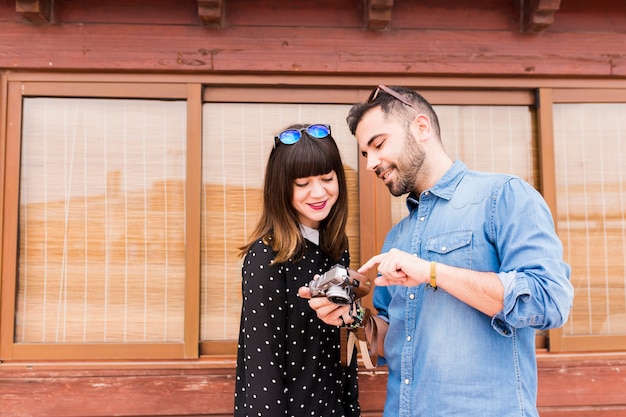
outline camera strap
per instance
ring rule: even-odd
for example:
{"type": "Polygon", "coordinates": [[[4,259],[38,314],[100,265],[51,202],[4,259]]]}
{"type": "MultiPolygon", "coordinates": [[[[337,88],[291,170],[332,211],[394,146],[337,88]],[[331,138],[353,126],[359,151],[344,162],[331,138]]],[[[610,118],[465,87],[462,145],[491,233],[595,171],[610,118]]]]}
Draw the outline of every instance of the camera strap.
{"type": "MultiPolygon", "coordinates": [[[[341,362],[343,366],[349,366],[354,354],[354,349],[356,345],[360,352],[364,364],[367,369],[372,369],[376,368],[377,358],[377,329],[375,323],[370,323],[373,325],[371,339],[375,345],[373,346],[368,342],[365,327],[359,327],[355,329],[350,329],[343,327],[340,329],[341,333],[341,362]]],[[[368,308],[362,323],[370,322],[371,316],[368,308]]]]}

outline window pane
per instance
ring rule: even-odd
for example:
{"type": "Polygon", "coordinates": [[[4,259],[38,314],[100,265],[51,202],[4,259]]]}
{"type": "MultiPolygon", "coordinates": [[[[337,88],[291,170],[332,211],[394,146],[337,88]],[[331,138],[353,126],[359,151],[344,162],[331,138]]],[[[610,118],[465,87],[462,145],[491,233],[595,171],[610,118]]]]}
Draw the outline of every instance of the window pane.
{"type": "Polygon", "coordinates": [[[16,342],[152,342],[181,341],[183,337],[185,218],[185,195],[186,103],[173,101],[73,99],[63,98],[26,98],[24,102],[20,189],[19,234],[19,285],[16,320],[16,342]]]}
{"type": "MultiPolygon", "coordinates": [[[[526,106],[469,106],[435,105],[441,128],[441,135],[446,150],[453,159],[460,159],[471,169],[481,171],[506,173],[518,175],[533,185],[537,186],[536,136],[531,109],[526,106]]],[[[392,219],[393,225],[401,220],[407,213],[405,202],[406,196],[392,197],[392,219]]]]}
{"type": "Polygon", "coordinates": [[[564,240],[566,261],[572,266],[572,282],[575,288],[574,308],[563,330],[564,335],[606,335],[626,333],[626,139],[626,104],[554,104],[554,117],[558,223],[559,234],[564,240]]]}
{"type": "Polygon", "coordinates": [[[241,259],[238,255],[238,247],[244,244],[260,215],[263,182],[265,165],[273,144],[273,137],[281,129],[293,123],[326,123],[331,125],[333,136],[337,142],[343,158],[348,182],[350,209],[348,231],[353,266],[359,266],[358,215],[358,158],[356,141],[348,130],[345,120],[350,105],[205,103],[203,107],[203,169],[201,255],[201,340],[235,340],[238,334],[241,305],[241,259]]]}

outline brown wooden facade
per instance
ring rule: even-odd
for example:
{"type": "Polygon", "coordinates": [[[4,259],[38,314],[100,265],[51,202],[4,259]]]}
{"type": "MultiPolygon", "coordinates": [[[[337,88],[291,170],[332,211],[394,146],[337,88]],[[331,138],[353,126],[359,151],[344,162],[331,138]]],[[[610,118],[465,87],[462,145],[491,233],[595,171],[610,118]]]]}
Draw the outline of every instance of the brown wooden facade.
{"type": "MultiPolygon", "coordinates": [[[[212,84],[227,88],[256,87],[260,98],[269,87],[285,86],[293,89],[293,101],[301,93],[319,94],[319,101],[336,86],[354,88],[354,101],[364,98],[364,91],[380,83],[438,88],[441,95],[447,90],[475,91],[487,102],[502,89],[537,91],[548,99],[553,88],[560,88],[563,95],[582,87],[609,90],[622,97],[626,88],[626,4],[620,0],[422,0],[326,0],[322,1],[172,0],[129,1],[125,0],[0,0],[0,132],[3,172],[12,161],[5,161],[7,131],[14,128],[7,118],[10,81],[54,83],[61,90],[66,85],[99,81],[121,90],[127,82],[212,84]]],[[[74,360],[52,353],[48,361],[14,358],[0,363],[0,416],[232,416],[235,363],[231,344],[222,348],[213,346],[183,360],[74,360]]],[[[588,341],[589,351],[568,349],[567,343],[549,345],[541,338],[538,351],[539,405],[542,417],[614,417],[626,415],[626,351],[619,342],[588,341]]],[[[361,403],[365,416],[381,416],[385,397],[386,369],[362,369],[360,376],[361,403]]],[[[361,233],[376,236],[361,242],[362,259],[379,251],[388,224],[375,220],[389,209],[383,204],[363,214],[361,233]]],[[[380,201],[387,191],[362,182],[361,201],[380,201]]],[[[200,102],[200,89],[188,93],[200,102]]],[[[543,184],[543,193],[550,195],[550,184],[543,184]]],[[[3,242],[2,257],[10,242],[3,242]]],[[[2,183],[2,195],[9,192],[2,183]]]]}

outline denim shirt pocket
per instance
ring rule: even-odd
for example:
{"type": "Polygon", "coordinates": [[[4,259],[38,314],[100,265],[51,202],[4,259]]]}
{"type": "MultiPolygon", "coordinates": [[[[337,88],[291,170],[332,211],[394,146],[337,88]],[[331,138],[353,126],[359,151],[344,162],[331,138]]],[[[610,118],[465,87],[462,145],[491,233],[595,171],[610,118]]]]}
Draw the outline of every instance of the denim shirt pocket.
{"type": "Polygon", "coordinates": [[[472,265],[472,230],[463,230],[461,231],[448,232],[433,236],[427,239],[425,244],[425,248],[427,252],[427,260],[440,262],[453,266],[470,269],[472,265]]]}

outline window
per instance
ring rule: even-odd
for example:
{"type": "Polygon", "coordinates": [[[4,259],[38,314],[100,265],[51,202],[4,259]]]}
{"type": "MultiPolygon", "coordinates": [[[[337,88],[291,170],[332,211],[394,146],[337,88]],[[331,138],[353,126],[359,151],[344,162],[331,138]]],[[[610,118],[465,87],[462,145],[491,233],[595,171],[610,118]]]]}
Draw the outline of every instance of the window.
{"type": "MultiPolygon", "coordinates": [[[[238,250],[259,217],[264,167],[276,132],[292,123],[329,123],[341,150],[347,170],[350,208],[348,232],[354,268],[380,250],[385,234],[406,212],[404,198],[392,198],[379,180],[367,170],[344,120],[351,104],[369,96],[370,88],[314,86],[265,87],[191,83],[173,77],[150,83],[136,76],[90,80],[96,76],[85,76],[74,82],[61,82],[52,74],[42,81],[16,74],[6,78],[6,134],[3,138],[2,271],[0,317],[0,358],[4,360],[184,359],[235,353],[239,321],[241,265],[238,250]]],[[[538,334],[539,346],[553,351],[618,350],[626,347],[626,170],[626,125],[621,116],[626,110],[626,89],[488,89],[480,89],[416,89],[434,104],[440,119],[444,144],[450,155],[465,162],[470,169],[517,174],[541,191],[552,209],[575,286],[575,302],[569,322],[562,328],[538,334]]]]}
{"type": "Polygon", "coordinates": [[[623,349],[626,339],[626,169],[626,124],[623,117],[626,110],[626,91],[613,89],[609,95],[604,90],[554,91],[554,138],[558,228],[565,245],[565,258],[572,267],[572,282],[575,287],[574,306],[569,320],[562,330],[562,349],[567,351],[623,349]]]}
{"type": "Polygon", "coordinates": [[[10,243],[3,246],[2,313],[0,351],[3,359],[175,358],[185,356],[191,343],[186,324],[191,320],[189,307],[193,302],[185,291],[189,276],[185,252],[191,241],[187,232],[188,222],[189,147],[187,86],[181,85],[124,85],[11,82],[9,88],[8,128],[6,147],[7,174],[3,181],[5,194],[3,240],[10,243]]]}
{"type": "Polygon", "coordinates": [[[198,358],[201,354],[234,353],[239,326],[241,263],[237,252],[259,217],[265,163],[277,131],[293,123],[329,123],[346,164],[350,206],[348,231],[354,268],[360,264],[358,152],[345,123],[348,99],[333,99],[336,105],[323,102],[295,103],[272,89],[262,103],[250,98],[255,89],[244,89],[227,100],[201,102],[201,84],[122,84],[31,82],[9,82],[9,128],[6,151],[7,169],[4,213],[4,248],[0,356],[3,360],[70,359],[167,359],[198,358]]]}

